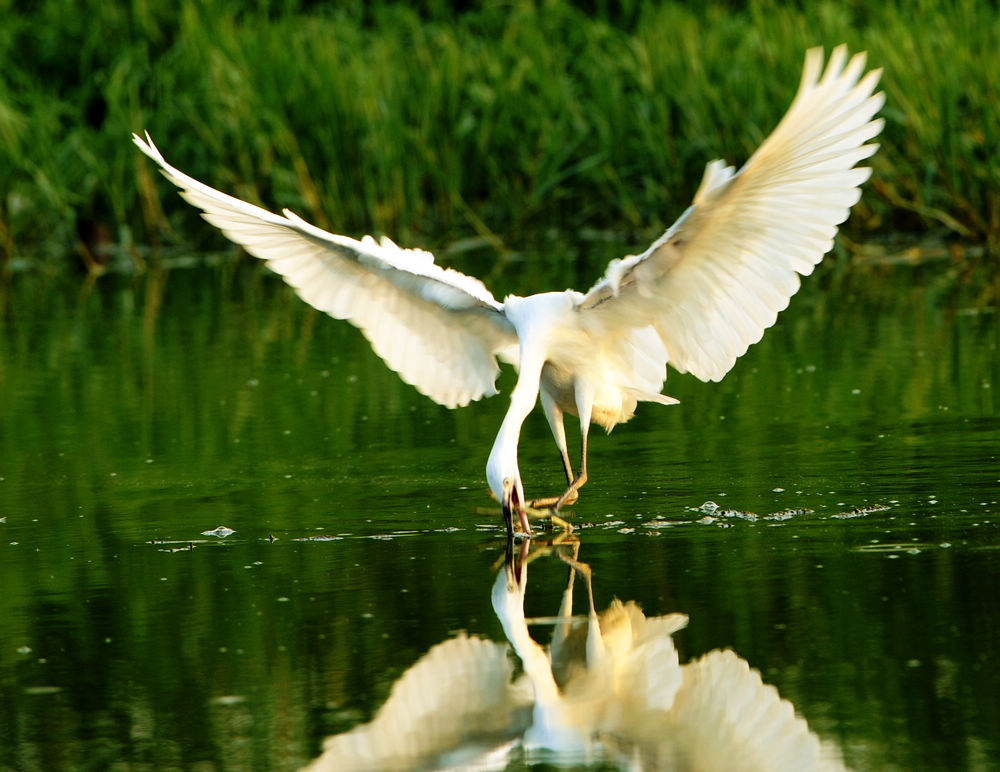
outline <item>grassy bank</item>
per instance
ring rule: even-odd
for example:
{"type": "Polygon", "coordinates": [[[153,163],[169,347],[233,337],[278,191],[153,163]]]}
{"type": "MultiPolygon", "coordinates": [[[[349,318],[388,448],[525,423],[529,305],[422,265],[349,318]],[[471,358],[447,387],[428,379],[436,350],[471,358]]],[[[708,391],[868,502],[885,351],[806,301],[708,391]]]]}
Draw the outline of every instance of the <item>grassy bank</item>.
{"type": "Polygon", "coordinates": [[[0,259],[9,265],[101,260],[107,250],[162,244],[217,248],[221,242],[157,176],[128,140],[131,132],[147,128],[172,163],[211,184],[272,208],[285,205],[320,225],[347,233],[386,232],[404,243],[434,245],[474,236],[513,249],[541,233],[610,230],[640,242],[670,223],[689,201],[707,160],[720,156],[740,164],[773,127],[795,92],[805,48],[846,42],[884,70],[887,126],[873,176],[845,231],[849,238],[863,242],[889,233],[920,241],[929,233],[970,246],[1000,244],[1000,67],[1000,17],[987,0],[903,4],[819,3],[804,10],[765,0],[734,9],[721,2],[690,10],[682,3],[624,4],[624,10],[587,12],[566,1],[506,3],[456,13],[427,2],[421,11],[402,4],[290,4],[278,11],[262,0],[251,12],[228,0],[178,4],[157,0],[77,5],[49,0],[28,11],[6,9],[0,31],[0,236],[0,259]]]}

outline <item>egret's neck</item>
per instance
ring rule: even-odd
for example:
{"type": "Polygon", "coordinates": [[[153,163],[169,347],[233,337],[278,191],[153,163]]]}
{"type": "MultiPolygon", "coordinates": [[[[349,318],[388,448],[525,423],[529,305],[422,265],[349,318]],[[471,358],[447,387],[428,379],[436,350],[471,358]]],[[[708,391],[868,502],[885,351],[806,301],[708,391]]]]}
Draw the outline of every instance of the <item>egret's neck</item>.
{"type": "Polygon", "coordinates": [[[496,472],[500,466],[509,467],[512,459],[516,467],[516,452],[521,426],[534,407],[538,398],[542,368],[545,363],[554,332],[558,332],[564,326],[566,314],[572,311],[574,301],[570,294],[565,292],[553,292],[523,298],[509,295],[504,301],[505,313],[516,329],[519,343],[518,380],[511,394],[511,403],[496,439],[490,458],[490,465],[496,472]]]}
{"type": "Polygon", "coordinates": [[[493,595],[494,610],[507,638],[515,652],[522,661],[524,670],[532,684],[535,694],[536,703],[543,705],[551,705],[559,700],[559,690],[552,673],[550,661],[545,651],[531,636],[524,616],[523,603],[523,591],[512,591],[507,589],[502,570],[494,586],[493,595]]]}
{"type": "Polygon", "coordinates": [[[541,373],[546,358],[540,352],[526,351],[522,349],[519,365],[519,374],[517,383],[511,393],[511,404],[504,421],[504,428],[510,424],[512,429],[515,423],[519,432],[520,425],[535,406],[539,394],[541,373]]]}
{"type": "Polygon", "coordinates": [[[535,406],[539,391],[541,372],[545,360],[540,356],[527,356],[522,352],[519,369],[519,378],[511,394],[511,402],[495,440],[488,462],[488,470],[495,469],[500,479],[516,469],[517,448],[522,424],[535,406]]]}

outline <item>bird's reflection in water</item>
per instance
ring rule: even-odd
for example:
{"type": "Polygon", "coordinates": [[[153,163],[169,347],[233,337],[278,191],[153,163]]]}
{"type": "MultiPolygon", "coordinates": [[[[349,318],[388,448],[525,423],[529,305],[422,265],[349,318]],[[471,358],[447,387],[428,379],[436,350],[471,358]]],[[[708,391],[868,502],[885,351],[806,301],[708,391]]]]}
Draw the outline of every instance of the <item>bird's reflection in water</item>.
{"type": "Polygon", "coordinates": [[[845,770],[838,749],[819,740],[776,689],[763,683],[758,673],[732,651],[714,651],[681,666],[671,635],[689,621],[682,613],[647,618],[635,603],[615,601],[599,615],[594,609],[589,567],[576,560],[579,543],[544,548],[569,563],[569,577],[548,649],[533,640],[523,609],[530,560],[543,552],[529,554],[531,542],[508,543],[505,559],[492,588],[492,604],[509,643],[503,644],[463,634],[435,646],[402,675],[372,722],[326,740],[324,753],[307,768],[316,772],[343,772],[413,770],[502,770],[525,761],[567,766],[610,765],[629,770],[712,771],[845,770]],[[589,605],[587,617],[571,617],[574,574],[586,579],[589,605]]]}

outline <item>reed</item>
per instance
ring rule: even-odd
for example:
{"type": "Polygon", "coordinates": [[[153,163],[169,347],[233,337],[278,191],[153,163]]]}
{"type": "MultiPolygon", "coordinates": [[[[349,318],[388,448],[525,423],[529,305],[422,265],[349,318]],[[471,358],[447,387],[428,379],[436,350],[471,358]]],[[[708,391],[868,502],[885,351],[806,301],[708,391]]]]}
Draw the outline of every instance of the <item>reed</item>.
{"type": "Polygon", "coordinates": [[[1000,17],[988,0],[872,4],[824,2],[797,9],[772,0],[739,4],[625,3],[615,10],[588,14],[566,0],[491,4],[459,13],[429,1],[416,10],[403,3],[257,4],[249,11],[227,0],[177,4],[163,0],[92,4],[87,13],[67,13],[62,2],[50,0],[27,10],[8,10],[0,36],[0,255],[9,265],[57,265],[77,251],[94,263],[118,246],[139,255],[145,246],[219,247],[219,238],[160,180],[127,140],[132,131],[148,129],[175,165],[215,186],[271,208],[286,206],[320,225],[346,233],[385,232],[405,243],[434,245],[471,239],[506,250],[555,235],[613,232],[638,245],[669,223],[688,205],[706,161],[719,156],[740,164],[779,119],[794,93],[805,48],[846,42],[885,70],[886,126],[872,179],[845,230],[851,240],[936,237],[995,249],[1000,242],[1000,160],[999,69],[1000,17]]]}

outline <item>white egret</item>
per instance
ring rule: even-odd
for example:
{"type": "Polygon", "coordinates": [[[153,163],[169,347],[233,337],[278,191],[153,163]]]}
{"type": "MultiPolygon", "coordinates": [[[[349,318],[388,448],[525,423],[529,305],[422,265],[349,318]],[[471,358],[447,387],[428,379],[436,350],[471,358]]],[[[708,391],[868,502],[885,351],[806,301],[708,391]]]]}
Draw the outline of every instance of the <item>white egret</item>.
{"type": "Polygon", "coordinates": [[[807,51],[800,87],[785,117],[739,171],[719,160],[709,163],[691,206],[647,251],[611,262],[602,278],[585,294],[572,290],[496,300],[479,280],[436,265],[428,251],[400,248],[387,238],[357,240],[318,229],[285,208],[280,216],[212,189],[168,165],[148,135],[133,139],[211,224],[277,272],[313,307],[358,326],[390,368],[428,397],[451,409],[494,394],[499,359],[519,369],[511,402],[487,461],[487,479],[501,505],[509,534],[515,511],[525,533],[531,534],[526,509],[571,504],[587,478],[587,439],[592,421],[608,430],[632,417],[640,400],[673,405],[677,400],[661,394],[667,363],[704,381],[719,381],[774,321],[801,283],[830,249],[839,224],[845,220],[871,170],[855,165],[875,152],[883,121],[874,118],[885,97],[874,92],[881,70],[865,71],[864,53],[848,58],[846,47],[839,46],[825,65],[821,49],[807,51]],[[568,488],[556,498],[527,499],[517,461],[518,434],[539,396],[562,460],[568,488]],[[570,463],[563,420],[566,411],[580,417],[581,459],[577,473],[570,463]]]}

